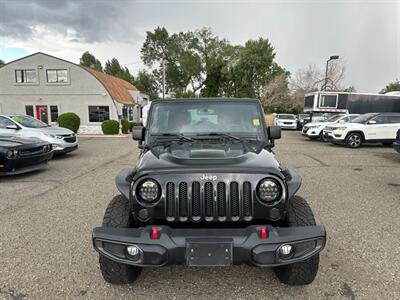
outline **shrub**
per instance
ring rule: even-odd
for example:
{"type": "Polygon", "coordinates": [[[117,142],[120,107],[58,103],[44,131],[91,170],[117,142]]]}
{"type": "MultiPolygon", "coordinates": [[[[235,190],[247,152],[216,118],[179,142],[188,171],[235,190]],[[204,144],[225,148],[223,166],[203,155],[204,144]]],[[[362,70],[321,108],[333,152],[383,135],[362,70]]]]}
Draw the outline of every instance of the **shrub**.
{"type": "Polygon", "coordinates": [[[76,133],[77,133],[78,130],[80,125],[80,120],[79,116],[72,112],[69,112],[59,115],[57,121],[60,127],[63,127],[71,130],[76,133]]]}
{"type": "Polygon", "coordinates": [[[114,135],[119,133],[119,122],[115,120],[105,120],[107,121],[103,121],[101,126],[102,128],[103,134],[107,134],[114,135]]]}
{"type": "Polygon", "coordinates": [[[122,133],[124,134],[128,134],[131,130],[131,124],[130,122],[126,120],[122,120],[121,122],[122,128],[122,133]]]}

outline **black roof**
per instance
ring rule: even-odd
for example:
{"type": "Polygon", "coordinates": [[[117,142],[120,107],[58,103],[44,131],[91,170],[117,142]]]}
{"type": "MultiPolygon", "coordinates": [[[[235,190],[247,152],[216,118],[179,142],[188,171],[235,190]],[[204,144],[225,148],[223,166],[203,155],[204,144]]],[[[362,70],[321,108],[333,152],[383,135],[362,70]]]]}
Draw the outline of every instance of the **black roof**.
{"type": "Polygon", "coordinates": [[[239,101],[254,102],[259,102],[259,100],[254,98],[225,98],[212,97],[208,98],[176,98],[160,99],[154,100],[150,102],[176,102],[195,101],[236,101],[241,102],[239,101]]]}

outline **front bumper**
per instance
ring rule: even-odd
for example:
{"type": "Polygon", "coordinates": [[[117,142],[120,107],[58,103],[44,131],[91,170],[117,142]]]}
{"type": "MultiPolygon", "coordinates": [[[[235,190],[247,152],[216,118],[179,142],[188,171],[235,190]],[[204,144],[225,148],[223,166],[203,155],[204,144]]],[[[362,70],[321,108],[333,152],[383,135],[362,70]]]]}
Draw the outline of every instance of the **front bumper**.
{"type": "Polygon", "coordinates": [[[21,174],[46,169],[48,166],[48,162],[53,156],[53,150],[52,152],[44,153],[40,155],[36,155],[31,157],[27,157],[14,159],[8,159],[1,163],[0,164],[0,176],[4,176],[21,174]]]}
{"type": "Polygon", "coordinates": [[[64,147],[65,148],[57,147],[56,147],[54,151],[56,155],[57,154],[64,154],[74,151],[78,149],[78,145],[76,143],[76,145],[64,147]]]}
{"type": "Polygon", "coordinates": [[[339,131],[323,130],[323,136],[325,140],[331,142],[335,144],[344,144],[345,142],[344,136],[346,136],[339,131]]]}
{"type": "Polygon", "coordinates": [[[298,127],[297,128],[297,123],[293,124],[284,124],[281,123],[277,125],[279,126],[283,129],[297,129],[298,127]]]}
{"type": "MultiPolygon", "coordinates": [[[[147,226],[140,228],[122,228],[100,227],[95,228],[92,235],[93,245],[96,251],[114,261],[126,264],[140,266],[191,265],[190,259],[199,259],[194,256],[193,246],[199,244],[214,245],[219,244],[224,245],[226,253],[225,259],[229,260],[229,264],[247,264],[265,267],[272,267],[289,264],[304,260],[316,254],[324,248],[326,240],[326,233],[324,227],[320,226],[294,227],[281,228],[268,225],[254,225],[244,228],[189,228],[172,228],[168,226],[147,226]],[[291,258],[283,259],[279,256],[278,251],[283,244],[291,244],[295,250],[291,258]],[[129,259],[125,249],[131,245],[135,245],[141,249],[140,258],[136,260],[129,259]],[[260,231],[262,227],[265,227],[267,234],[266,238],[261,238],[260,231]],[[151,235],[155,227],[158,231],[158,239],[152,239],[151,235]]],[[[209,256],[213,255],[212,251],[206,247],[203,251],[209,256]]],[[[207,266],[220,265],[218,264],[202,264],[200,259],[200,265],[207,266]]]]}

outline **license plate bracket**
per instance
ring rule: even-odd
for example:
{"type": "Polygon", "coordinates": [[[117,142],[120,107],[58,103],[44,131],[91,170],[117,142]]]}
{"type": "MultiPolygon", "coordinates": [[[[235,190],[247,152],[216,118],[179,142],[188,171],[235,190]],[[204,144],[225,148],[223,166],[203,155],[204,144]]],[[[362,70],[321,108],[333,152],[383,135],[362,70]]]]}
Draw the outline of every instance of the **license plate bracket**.
{"type": "Polygon", "coordinates": [[[204,267],[225,266],[231,266],[233,259],[233,251],[232,240],[221,241],[197,240],[191,240],[186,243],[186,260],[188,266],[204,267]]]}

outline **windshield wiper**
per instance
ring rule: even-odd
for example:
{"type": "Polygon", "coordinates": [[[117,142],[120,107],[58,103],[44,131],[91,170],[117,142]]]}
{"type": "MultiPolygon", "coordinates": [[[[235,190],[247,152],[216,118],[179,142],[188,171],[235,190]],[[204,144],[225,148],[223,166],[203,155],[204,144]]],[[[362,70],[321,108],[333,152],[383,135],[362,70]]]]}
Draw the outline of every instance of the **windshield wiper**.
{"type": "Polygon", "coordinates": [[[192,142],[195,140],[182,134],[168,133],[163,133],[161,134],[151,134],[151,137],[161,138],[161,140],[165,141],[174,140],[187,141],[192,142]]]}
{"type": "Polygon", "coordinates": [[[219,132],[209,132],[211,133],[206,133],[196,134],[196,136],[217,136],[224,137],[232,139],[239,141],[242,141],[243,139],[239,137],[231,135],[231,134],[219,132]]]}

